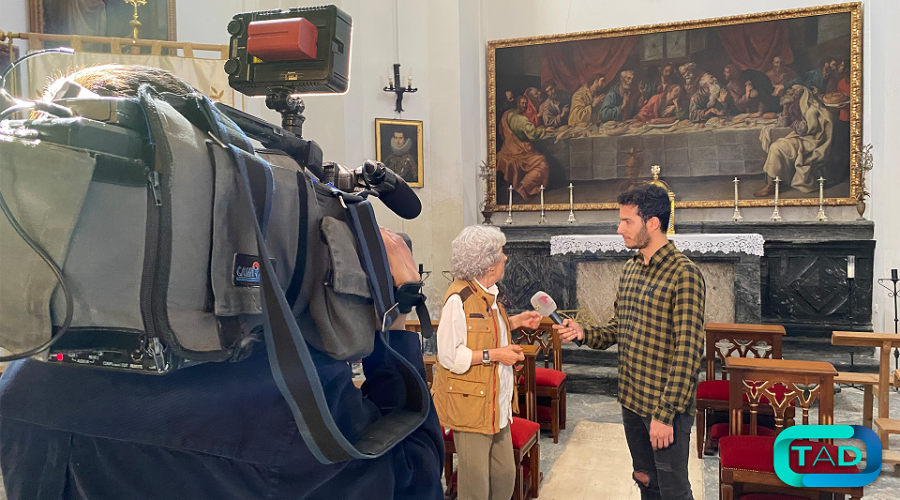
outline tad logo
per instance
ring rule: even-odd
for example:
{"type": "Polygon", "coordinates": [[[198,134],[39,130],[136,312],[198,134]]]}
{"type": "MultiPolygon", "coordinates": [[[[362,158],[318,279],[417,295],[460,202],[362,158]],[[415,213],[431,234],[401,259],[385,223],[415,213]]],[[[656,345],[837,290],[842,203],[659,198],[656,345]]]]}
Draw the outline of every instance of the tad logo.
{"type": "Polygon", "coordinates": [[[857,425],[799,425],[784,429],[777,437],[774,446],[774,465],[777,476],[786,484],[797,487],[855,487],[867,485],[876,479],[882,467],[882,454],[881,443],[875,432],[865,427],[857,425]],[[794,462],[801,467],[829,463],[833,466],[854,466],[862,460],[862,451],[855,446],[849,445],[837,446],[837,452],[831,451],[824,447],[812,447],[809,442],[794,442],[806,439],[858,439],[864,441],[867,454],[866,469],[856,473],[798,473],[791,469],[790,463],[794,462]],[[848,453],[852,455],[852,459],[847,460],[848,453]]]}

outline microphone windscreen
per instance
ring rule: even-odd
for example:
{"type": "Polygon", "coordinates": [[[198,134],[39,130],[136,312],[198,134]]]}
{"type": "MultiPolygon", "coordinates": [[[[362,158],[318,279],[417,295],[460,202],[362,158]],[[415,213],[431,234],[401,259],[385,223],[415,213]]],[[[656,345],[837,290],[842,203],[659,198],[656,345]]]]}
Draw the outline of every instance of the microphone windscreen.
{"type": "Polygon", "coordinates": [[[395,175],[395,185],[393,189],[379,194],[379,199],[396,214],[405,219],[413,219],[420,215],[422,208],[421,202],[415,193],[403,179],[390,171],[388,175],[395,175]]]}
{"type": "Polygon", "coordinates": [[[540,291],[532,295],[531,302],[532,307],[544,317],[550,317],[551,314],[555,313],[557,306],[554,300],[546,292],[540,291]]]}

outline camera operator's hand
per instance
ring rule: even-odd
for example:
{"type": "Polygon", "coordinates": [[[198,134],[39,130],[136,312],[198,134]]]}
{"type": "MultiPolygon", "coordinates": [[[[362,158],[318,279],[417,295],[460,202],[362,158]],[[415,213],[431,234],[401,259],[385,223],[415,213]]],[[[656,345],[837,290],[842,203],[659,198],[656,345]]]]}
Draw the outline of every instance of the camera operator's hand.
{"type": "MultiPolygon", "coordinates": [[[[405,241],[395,232],[389,229],[379,226],[394,283],[394,285],[398,287],[406,283],[417,282],[421,280],[417,270],[416,265],[410,250],[405,241]]],[[[391,326],[391,330],[401,330],[405,329],[406,314],[402,314],[391,326]]]]}
{"type": "Polygon", "coordinates": [[[410,250],[403,238],[393,231],[389,229],[379,226],[382,238],[384,243],[389,264],[394,282],[394,285],[398,287],[406,283],[420,281],[420,276],[417,270],[416,265],[410,250]]]}

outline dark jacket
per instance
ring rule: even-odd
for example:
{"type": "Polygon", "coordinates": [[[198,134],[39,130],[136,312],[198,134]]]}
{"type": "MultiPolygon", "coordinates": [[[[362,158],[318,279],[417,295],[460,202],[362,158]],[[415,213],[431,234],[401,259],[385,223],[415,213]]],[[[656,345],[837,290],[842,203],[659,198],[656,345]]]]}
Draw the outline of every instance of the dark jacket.
{"type": "MultiPolygon", "coordinates": [[[[434,408],[423,426],[379,459],[322,465],[311,455],[300,436],[290,410],[271,377],[265,346],[260,342],[251,358],[237,363],[208,363],[161,376],[122,373],[79,367],[52,365],[29,359],[11,364],[0,379],[0,465],[9,499],[36,500],[175,499],[216,500],[281,499],[443,499],[440,478],[443,463],[443,442],[434,408]]],[[[378,409],[404,397],[397,370],[383,361],[384,346],[378,341],[374,353],[363,361],[367,382],[362,392],[353,387],[351,366],[312,350],[328,403],[338,425],[352,439],[378,415],[378,409]]],[[[410,332],[390,331],[390,344],[425,375],[417,334],[410,332]]]]}

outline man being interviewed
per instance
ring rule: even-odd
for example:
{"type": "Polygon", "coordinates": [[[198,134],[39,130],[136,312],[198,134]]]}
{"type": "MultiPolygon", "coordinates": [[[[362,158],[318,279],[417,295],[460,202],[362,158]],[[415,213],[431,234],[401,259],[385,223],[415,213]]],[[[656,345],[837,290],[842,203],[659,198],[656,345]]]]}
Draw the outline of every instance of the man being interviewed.
{"type": "Polygon", "coordinates": [[[498,291],[496,284],[503,277],[507,258],[503,252],[505,235],[495,226],[469,226],[464,229],[451,244],[451,271],[455,279],[446,293],[437,335],[438,361],[432,392],[435,407],[442,425],[452,430],[458,461],[459,500],[507,500],[512,496],[515,484],[515,465],[510,427],[516,391],[512,365],[524,359],[521,347],[512,343],[511,332],[518,327],[536,328],[541,320],[540,312],[526,311],[510,318],[497,299],[498,291]]]}
{"type": "Polygon", "coordinates": [[[633,477],[640,487],[642,500],[689,500],[693,498],[687,472],[690,434],[696,411],[697,379],[703,353],[704,333],[705,281],[698,267],[670,243],[665,234],[670,215],[670,204],[666,191],[656,185],[644,185],[619,195],[620,223],[618,230],[628,248],[640,250],[624,266],[619,283],[612,317],[606,326],[585,331],[578,323],[567,319],[562,325],[555,325],[563,341],[581,340],[594,349],[605,349],[618,343],[618,400],[622,407],[623,423],[633,462],[633,477]]]}

